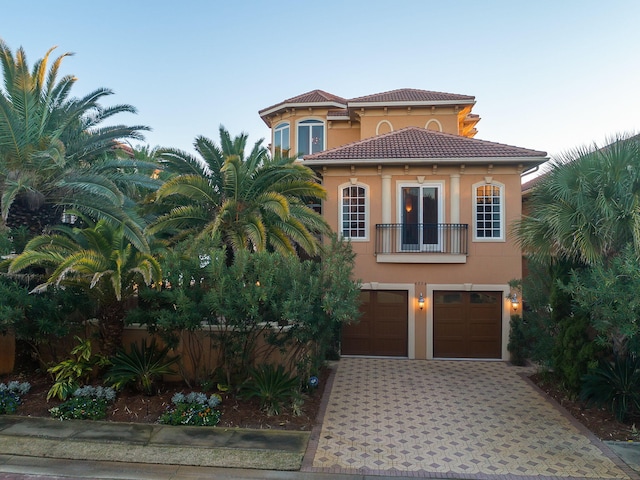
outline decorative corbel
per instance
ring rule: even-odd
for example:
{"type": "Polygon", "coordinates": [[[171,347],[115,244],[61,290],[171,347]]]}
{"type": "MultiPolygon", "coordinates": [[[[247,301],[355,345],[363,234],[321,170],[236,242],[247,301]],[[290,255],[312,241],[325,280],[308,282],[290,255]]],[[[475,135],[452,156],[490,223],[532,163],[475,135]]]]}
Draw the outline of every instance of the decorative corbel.
{"type": "Polygon", "coordinates": [[[437,164],[433,164],[432,169],[432,171],[433,175],[437,175],[438,166],[437,164]]]}
{"type": "Polygon", "coordinates": [[[404,174],[407,175],[408,175],[409,171],[409,166],[407,163],[404,168],[404,174]]]}
{"type": "Polygon", "coordinates": [[[489,164],[488,167],[487,172],[488,174],[492,174],[493,170],[493,164],[489,164]]]}
{"type": "Polygon", "coordinates": [[[460,167],[460,172],[459,172],[461,175],[464,174],[466,166],[465,164],[461,164],[460,167]]]}
{"type": "Polygon", "coordinates": [[[524,169],[523,164],[519,164],[516,169],[518,174],[521,174],[522,173],[524,169]]]}
{"type": "Polygon", "coordinates": [[[381,175],[382,173],[382,165],[378,165],[377,167],[377,171],[378,175],[381,175]]]}
{"type": "Polygon", "coordinates": [[[351,175],[354,175],[355,173],[355,165],[351,165],[350,168],[351,175]]]}

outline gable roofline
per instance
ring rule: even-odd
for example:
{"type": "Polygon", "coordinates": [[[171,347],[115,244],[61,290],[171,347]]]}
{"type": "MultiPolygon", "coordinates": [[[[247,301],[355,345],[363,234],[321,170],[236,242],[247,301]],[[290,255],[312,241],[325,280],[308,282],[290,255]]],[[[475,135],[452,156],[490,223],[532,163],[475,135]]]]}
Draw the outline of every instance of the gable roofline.
{"type": "Polygon", "coordinates": [[[322,107],[338,109],[347,109],[347,100],[341,97],[329,93],[322,90],[316,89],[285,100],[284,101],[261,110],[258,113],[265,123],[270,127],[270,123],[269,115],[290,108],[315,108],[322,107]]]}
{"type": "Polygon", "coordinates": [[[450,93],[416,89],[403,88],[384,92],[353,98],[348,101],[349,107],[357,108],[362,107],[386,107],[423,106],[458,105],[475,105],[475,96],[455,94],[450,93]]]}
{"type": "MultiPolygon", "coordinates": [[[[472,106],[476,103],[474,96],[407,88],[393,90],[354,98],[349,100],[319,89],[313,90],[288,99],[259,111],[259,115],[267,125],[271,128],[271,115],[286,109],[299,108],[321,108],[345,110],[354,108],[379,107],[388,107],[453,106],[457,105],[472,106]]],[[[345,119],[345,115],[334,119],[345,119]]]]}
{"type": "Polygon", "coordinates": [[[517,163],[525,165],[538,165],[548,160],[546,152],[528,149],[429,130],[418,127],[407,127],[402,129],[362,140],[311,155],[303,156],[303,163],[307,165],[391,164],[416,163],[517,163]]]}

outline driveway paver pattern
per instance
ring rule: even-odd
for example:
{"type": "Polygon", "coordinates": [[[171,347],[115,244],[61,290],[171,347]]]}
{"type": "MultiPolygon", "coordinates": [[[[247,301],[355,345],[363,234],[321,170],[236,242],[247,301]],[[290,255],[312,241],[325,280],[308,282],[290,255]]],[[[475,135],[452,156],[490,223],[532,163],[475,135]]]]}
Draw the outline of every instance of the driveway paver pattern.
{"type": "Polygon", "coordinates": [[[610,450],[520,375],[528,370],[501,362],[465,361],[430,361],[372,358],[343,358],[339,364],[319,434],[312,444],[313,460],[305,463],[303,470],[401,475],[411,472],[417,476],[479,479],[509,477],[628,479],[625,466],[610,450]]]}

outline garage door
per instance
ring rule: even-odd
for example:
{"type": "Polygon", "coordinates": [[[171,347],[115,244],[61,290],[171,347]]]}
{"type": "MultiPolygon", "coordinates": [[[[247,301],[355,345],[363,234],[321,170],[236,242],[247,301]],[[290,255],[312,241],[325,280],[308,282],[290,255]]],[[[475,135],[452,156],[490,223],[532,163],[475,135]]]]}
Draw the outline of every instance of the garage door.
{"type": "Polygon", "coordinates": [[[435,291],[434,296],[434,358],[488,358],[497,359],[501,358],[502,331],[502,292],[435,291]]]}
{"type": "Polygon", "coordinates": [[[342,333],[342,354],[347,355],[396,356],[408,356],[408,291],[377,291],[362,291],[360,295],[362,316],[357,324],[345,326],[342,333]]]}

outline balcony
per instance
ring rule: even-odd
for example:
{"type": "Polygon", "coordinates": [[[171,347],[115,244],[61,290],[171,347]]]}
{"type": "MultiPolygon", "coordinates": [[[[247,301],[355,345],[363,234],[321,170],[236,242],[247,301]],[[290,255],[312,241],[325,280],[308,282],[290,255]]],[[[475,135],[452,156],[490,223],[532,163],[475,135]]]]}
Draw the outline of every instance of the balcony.
{"type": "Polygon", "coordinates": [[[465,263],[468,252],[468,224],[376,224],[376,232],[375,251],[378,263],[465,263]]]}

